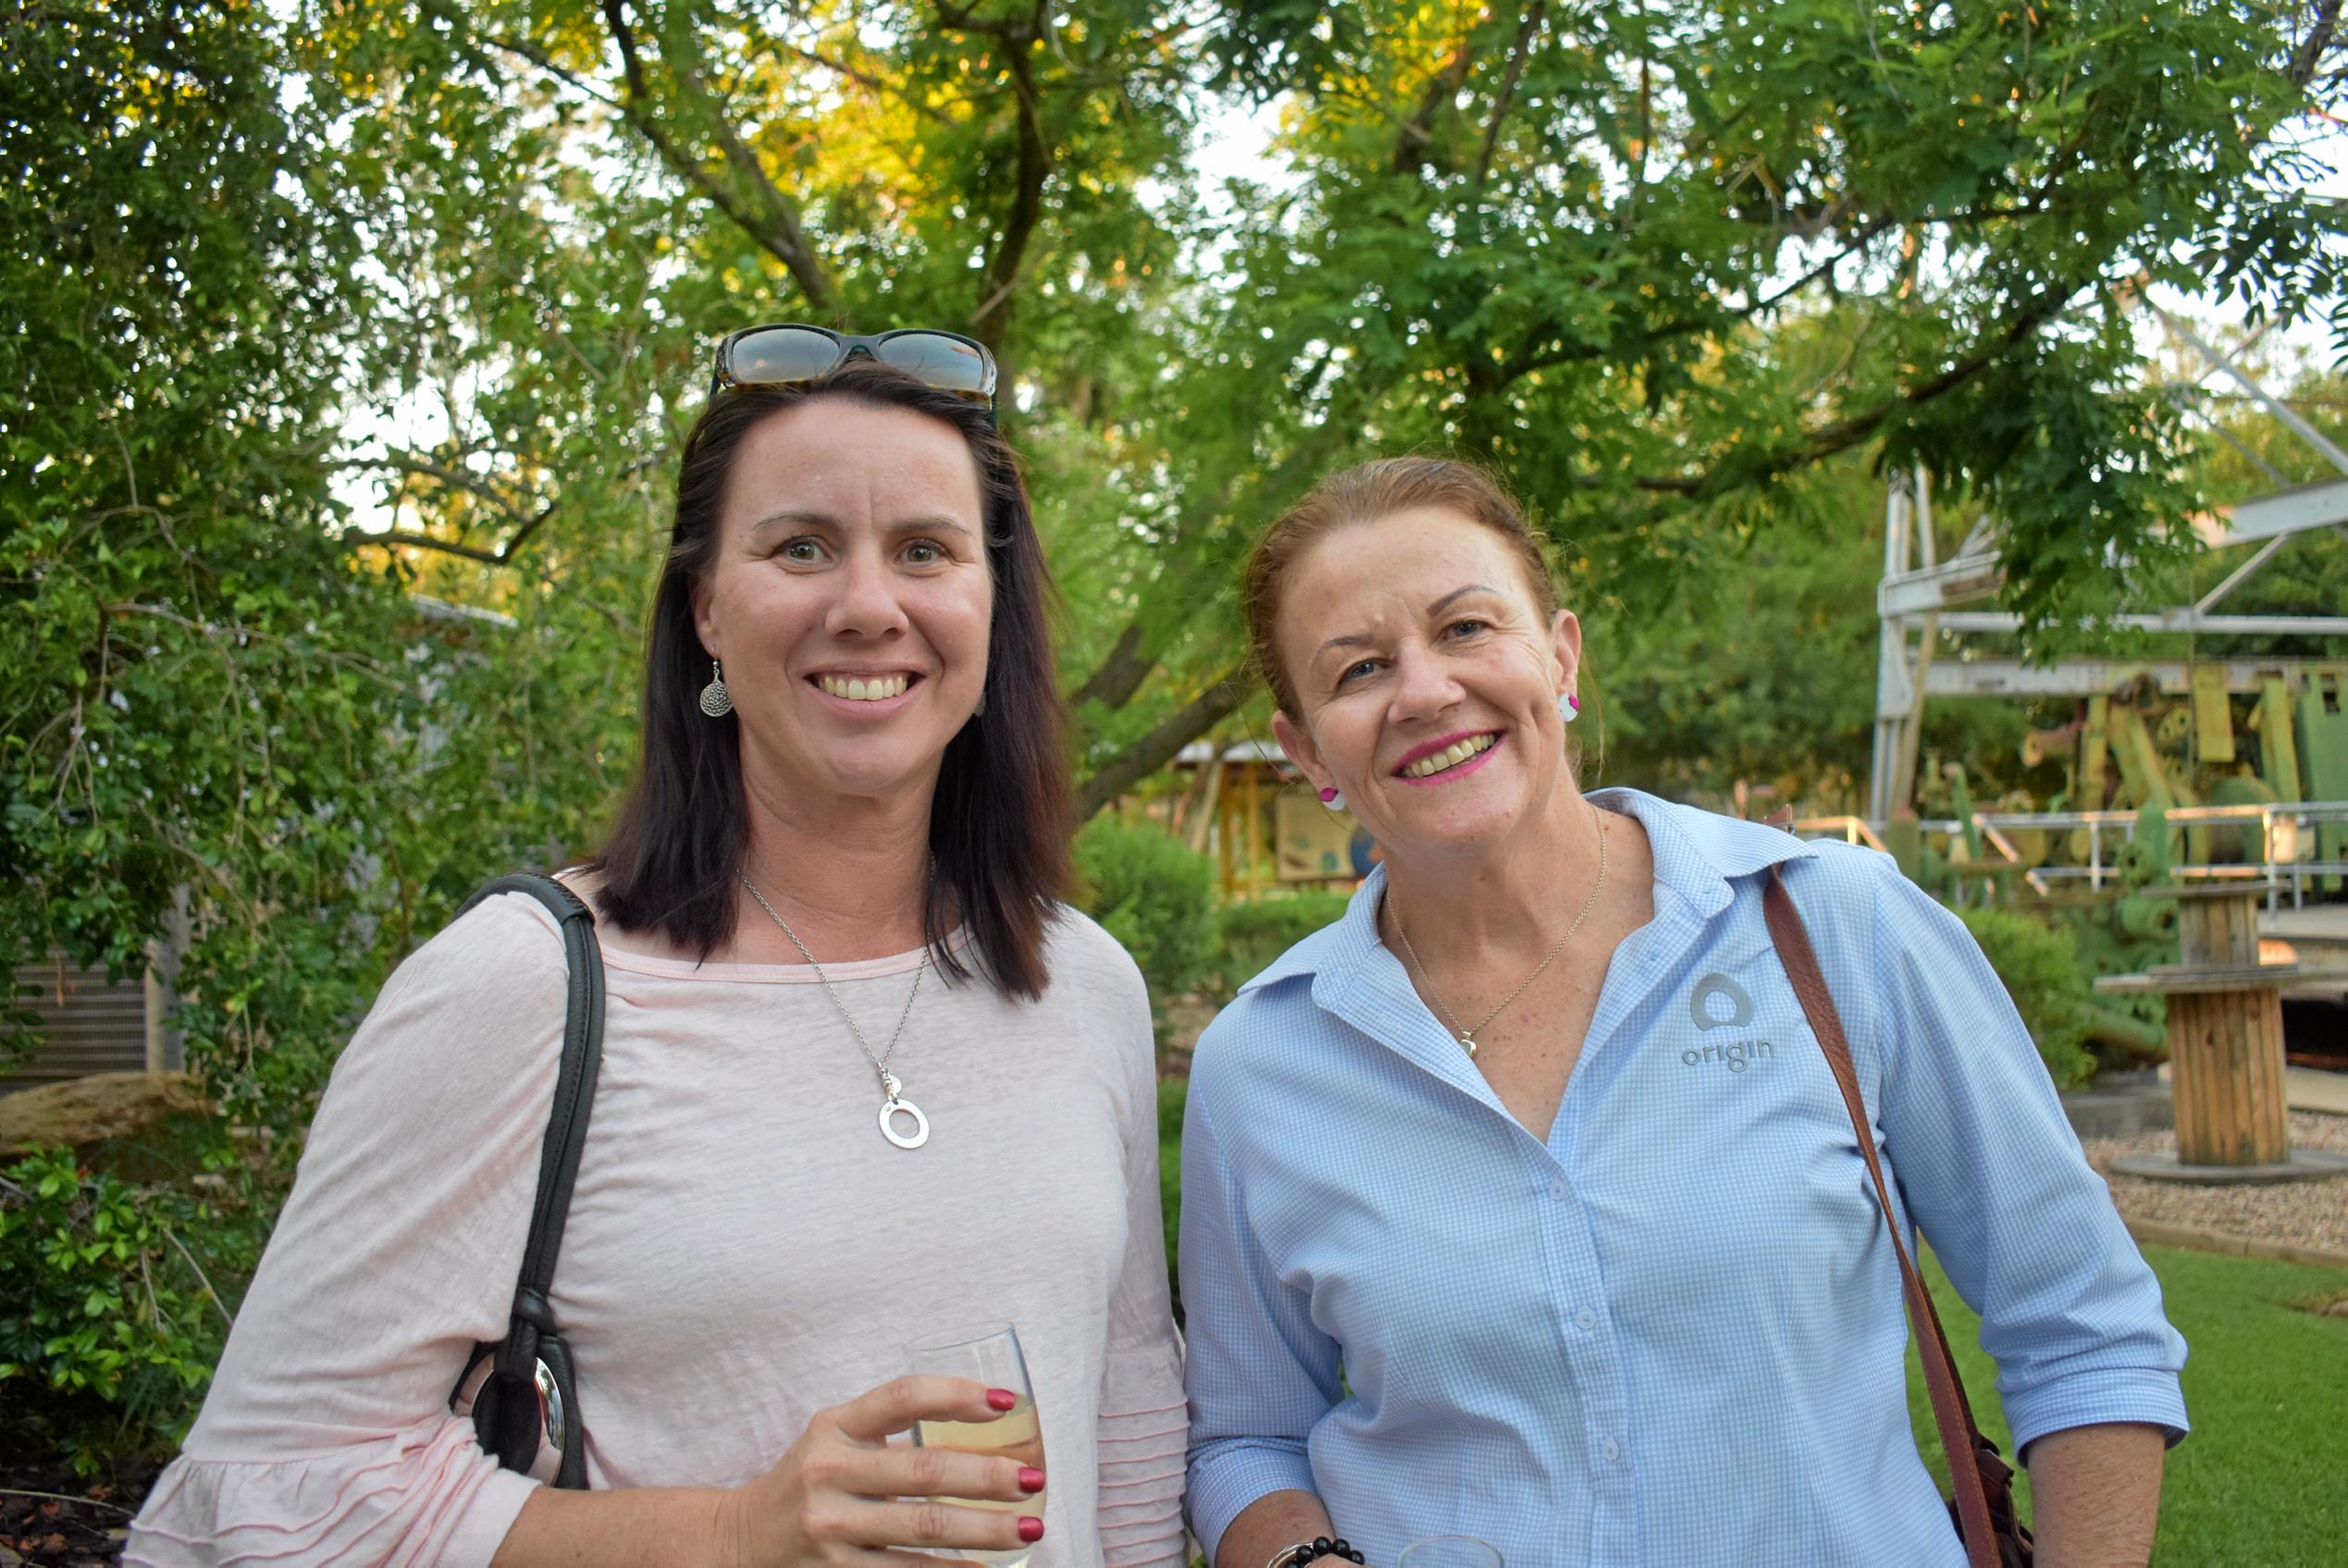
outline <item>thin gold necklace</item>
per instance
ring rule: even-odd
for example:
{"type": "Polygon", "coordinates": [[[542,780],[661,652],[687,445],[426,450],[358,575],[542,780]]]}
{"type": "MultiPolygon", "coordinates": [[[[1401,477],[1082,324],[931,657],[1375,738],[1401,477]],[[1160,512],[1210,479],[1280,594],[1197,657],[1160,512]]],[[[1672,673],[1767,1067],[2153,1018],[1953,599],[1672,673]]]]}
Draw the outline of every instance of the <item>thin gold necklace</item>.
{"type": "Polygon", "coordinates": [[[1445,1027],[1457,1032],[1460,1043],[1472,1060],[1478,1052],[1474,1036],[1483,1031],[1539,978],[1588,918],[1604,887],[1607,874],[1607,830],[1602,810],[1591,806],[1598,828],[1599,848],[1599,871],[1580,910],[1533,971],[1473,1029],[1461,1030],[1450,1006],[1440,996],[1428,969],[1412,945],[1398,908],[1393,907],[1390,885],[1386,895],[1396,931],[1410,959],[1445,1027]]]}

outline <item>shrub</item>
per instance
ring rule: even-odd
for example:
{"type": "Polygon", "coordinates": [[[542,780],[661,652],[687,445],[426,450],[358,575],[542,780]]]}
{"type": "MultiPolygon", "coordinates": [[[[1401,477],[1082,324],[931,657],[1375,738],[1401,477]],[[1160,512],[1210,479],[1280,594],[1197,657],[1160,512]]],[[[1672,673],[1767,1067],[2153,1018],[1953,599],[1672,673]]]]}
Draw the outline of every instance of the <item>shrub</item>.
{"type": "Polygon", "coordinates": [[[2070,1088],[2085,1080],[2095,1065],[2085,1046],[2093,991],[2078,958],[2075,935],[2067,928],[2053,927],[2027,914],[1998,907],[1957,909],[2001,981],[2031,1032],[2058,1088],[2070,1088]]]}
{"type": "Polygon", "coordinates": [[[1270,964],[1298,941],[1343,917],[1349,899],[1345,894],[1309,891],[1227,905],[1217,913],[1215,931],[1216,961],[1209,989],[1217,1003],[1228,1003],[1241,985],[1270,964]]]}
{"type": "Polygon", "coordinates": [[[15,1463],[65,1463],[83,1477],[111,1476],[119,1486],[170,1457],[196,1414],[228,1333],[229,1307],[216,1287],[239,1287],[249,1276],[267,1228],[265,1215],[229,1201],[218,1205],[177,1188],[136,1186],[112,1174],[84,1169],[68,1148],[34,1152],[0,1173],[0,1402],[15,1412],[0,1456],[15,1463]]]}
{"type": "Polygon", "coordinates": [[[1197,989],[1212,957],[1214,864],[1206,856],[1192,851],[1160,829],[1097,818],[1084,828],[1075,843],[1075,862],[1082,886],[1079,905],[1128,949],[1150,984],[1154,1010],[1173,995],[1197,989]]]}

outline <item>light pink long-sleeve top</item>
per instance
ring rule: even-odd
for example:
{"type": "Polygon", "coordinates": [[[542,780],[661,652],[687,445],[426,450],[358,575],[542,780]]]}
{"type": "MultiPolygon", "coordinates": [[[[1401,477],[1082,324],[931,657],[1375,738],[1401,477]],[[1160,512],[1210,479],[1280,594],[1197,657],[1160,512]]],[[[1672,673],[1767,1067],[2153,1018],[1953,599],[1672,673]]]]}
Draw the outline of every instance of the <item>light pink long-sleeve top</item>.
{"type": "MultiPolygon", "coordinates": [[[[926,978],[890,1065],[933,1128],[924,1148],[902,1152],[879,1135],[877,1075],[806,966],[693,964],[606,949],[607,1018],[601,1072],[554,1283],[553,1306],[575,1352],[589,1481],[595,1488],[746,1483],[773,1464],[814,1414],[908,1369],[900,1346],[967,1324],[1010,1320],[1020,1330],[1044,1427],[1048,1476],[1038,1568],[1180,1561],[1185,1413],[1161,1231],[1152,1033],[1143,982],[1119,945],[1073,911],[1052,926],[1043,1000],[1008,1002],[986,983],[926,978]]],[[[502,1336],[523,1249],[560,1047],[566,982],[560,935],[536,901],[506,895],[471,911],[400,966],[338,1065],[313,1127],[293,1192],[241,1310],[203,1414],[136,1520],[126,1563],[488,1563],[537,1482],[499,1469],[446,1402],[475,1343],[502,1336]]],[[[825,967],[876,1050],[890,1037],[921,954],[825,967]]]]}

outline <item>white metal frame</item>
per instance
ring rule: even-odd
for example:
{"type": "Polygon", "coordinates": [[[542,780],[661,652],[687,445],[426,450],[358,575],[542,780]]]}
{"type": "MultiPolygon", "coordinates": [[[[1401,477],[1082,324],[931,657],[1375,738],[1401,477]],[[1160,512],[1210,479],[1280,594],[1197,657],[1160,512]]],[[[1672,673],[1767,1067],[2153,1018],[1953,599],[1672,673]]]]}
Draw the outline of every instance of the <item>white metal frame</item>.
{"type": "MultiPolygon", "coordinates": [[[[2304,907],[2308,878],[2348,875],[2348,862],[2313,859],[2318,824],[2348,822],[2348,802],[2300,802],[2171,808],[2163,814],[2166,831],[2226,825],[2256,826],[2260,838],[2259,858],[2251,861],[2172,863],[2170,872],[2180,881],[2257,880],[2268,883],[2267,907],[2270,913],[2280,907],[2281,883],[2290,883],[2292,907],[2304,907]]],[[[1918,823],[1920,833],[1951,838],[1961,836],[1969,823],[1999,857],[1988,866],[2020,866],[2021,855],[2008,835],[2015,831],[2067,832],[2084,827],[2089,833],[2089,855],[2085,865],[2043,864],[2024,870],[2022,878],[2037,894],[2048,894],[2056,882],[2082,880],[2095,891],[2118,883],[2119,871],[2107,856],[2111,845],[2135,839],[2140,815],[2132,809],[2033,813],[1976,812],[1969,819],[1927,819],[1918,823]]],[[[1871,823],[1853,816],[1798,820],[1790,829],[1802,837],[1835,836],[1884,850],[1886,846],[1871,823]]]]}
{"type": "MultiPolygon", "coordinates": [[[[1934,659],[1943,634],[2009,633],[2021,628],[2021,617],[2007,611],[1957,608],[1996,598],[2005,585],[1991,525],[1978,525],[1951,557],[1937,559],[1928,475],[1921,469],[1892,475],[1887,488],[1883,578],[1878,589],[1879,632],[1878,694],[1866,819],[1881,824],[1913,802],[1923,703],[1932,696],[2059,697],[2107,694],[2129,673],[2152,673],[2164,691],[2183,692],[2190,677],[2187,661],[2071,659],[2034,668],[2011,658],[1934,659]]],[[[2193,605],[2115,617],[2115,624],[2157,633],[2198,635],[2310,635],[2348,638],[2348,616],[2221,615],[2214,609],[2297,536],[2328,526],[2348,536],[2348,454],[2236,364],[2142,293],[2127,290],[2122,302],[2144,307],[2204,365],[2185,385],[2191,389],[2213,372],[2225,375],[2339,470],[2342,477],[2269,492],[2196,520],[2211,549],[2263,539],[2263,546],[2193,605]]],[[[2255,691],[2258,676],[2338,661],[2263,658],[2225,661],[2228,691],[2255,691]]]]}

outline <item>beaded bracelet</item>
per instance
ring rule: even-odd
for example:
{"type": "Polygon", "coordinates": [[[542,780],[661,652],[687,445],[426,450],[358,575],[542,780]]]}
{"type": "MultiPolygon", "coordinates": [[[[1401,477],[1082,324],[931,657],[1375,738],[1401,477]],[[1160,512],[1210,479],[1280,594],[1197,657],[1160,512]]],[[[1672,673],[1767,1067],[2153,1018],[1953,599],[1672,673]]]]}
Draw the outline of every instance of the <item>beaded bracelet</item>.
{"type": "Polygon", "coordinates": [[[1325,1558],[1334,1558],[1354,1564],[1365,1564],[1365,1555],[1342,1538],[1321,1537],[1309,1543],[1300,1543],[1279,1550],[1267,1562],[1266,1568],[1299,1568],[1325,1558]]]}

